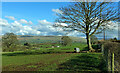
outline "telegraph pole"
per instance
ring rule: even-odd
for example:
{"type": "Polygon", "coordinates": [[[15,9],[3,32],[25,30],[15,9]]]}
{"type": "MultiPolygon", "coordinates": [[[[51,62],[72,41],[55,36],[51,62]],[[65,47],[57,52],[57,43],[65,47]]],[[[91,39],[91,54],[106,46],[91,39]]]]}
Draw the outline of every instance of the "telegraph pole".
{"type": "MultiPolygon", "coordinates": [[[[103,39],[105,42],[105,27],[103,25],[103,39]]],[[[102,12],[101,14],[102,10],[100,5],[100,21],[102,18],[102,12]]]]}
{"type": "Polygon", "coordinates": [[[103,37],[105,42],[105,29],[103,25],[104,30],[103,33],[104,36],[103,37]]]}

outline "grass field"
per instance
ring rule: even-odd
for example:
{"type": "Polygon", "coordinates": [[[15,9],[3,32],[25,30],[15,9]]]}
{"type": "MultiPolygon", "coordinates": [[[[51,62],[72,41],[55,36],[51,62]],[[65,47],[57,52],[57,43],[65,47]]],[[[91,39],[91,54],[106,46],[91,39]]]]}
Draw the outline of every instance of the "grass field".
{"type": "MultiPolygon", "coordinates": [[[[51,48],[50,46],[51,46],[51,44],[45,45],[47,44],[43,45],[42,46],[42,47],[38,48],[40,49],[27,49],[22,51],[8,52],[4,52],[1,54],[6,55],[12,56],[15,55],[26,55],[35,54],[39,54],[52,53],[63,53],[74,52],[74,48],[76,47],[80,48],[81,51],[89,50],[87,49],[87,45],[85,44],[79,43],[75,43],[71,45],[63,46],[59,44],[60,47],[51,48]],[[48,48],[46,48],[47,46],[48,48]],[[50,47],[50,48],[49,48],[49,47],[50,47]]],[[[57,46],[57,45],[56,44],[56,46],[57,46]]],[[[41,46],[41,45],[40,45],[40,46],[41,46]]]]}
{"type": "Polygon", "coordinates": [[[2,66],[3,71],[60,71],[58,70],[67,71],[101,71],[105,70],[105,65],[101,55],[101,53],[59,53],[57,54],[55,53],[51,54],[47,54],[31,55],[25,55],[9,56],[3,55],[2,58],[2,66]]]}
{"type": "Polygon", "coordinates": [[[52,53],[63,53],[74,52],[74,48],[76,47],[80,48],[81,51],[85,50],[89,50],[87,49],[87,45],[86,44],[78,43],[73,43],[75,44],[64,46],[60,45],[61,44],[55,44],[57,47],[59,45],[61,47],[59,47],[51,48],[52,45],[50,44],[45,44],[41,46],[43,47],[39,47],[42,45],[40,45],[36,47],[40,49],[23,49],[22,51],[8,52],[4,52],[1,54],[5,55],[3,54],[7,55],[10,55],[8,56],[13,55],[24,55],[25,53],[25,55],[29,54],[27,55],[32,54],[39,54],[52,53]],[[47,47],[47,48],[46,49],[46,47],[47,47]],[[6,53],[7,53],[8,54],[6,54],[6,53]]]}
{"type": "Polygon", "coordinates": [[[5,71],[102,71],[106,70],[106,65],[104,61],[101,53],[74,53],[74,48],[76,47],[80,48],[81,51],[87,51],[88,49],[86,44],[78,43],[74,43],[74,44],[66,46],[61,46],[60,44],[60,47],[50,48],[44,48],[49,46],[51,45],[48,45],[44,44],[42,48],[36,50],[30,49],[22,51],[8,52],[3,52],[2,55],[2,70],[5,71]]]}

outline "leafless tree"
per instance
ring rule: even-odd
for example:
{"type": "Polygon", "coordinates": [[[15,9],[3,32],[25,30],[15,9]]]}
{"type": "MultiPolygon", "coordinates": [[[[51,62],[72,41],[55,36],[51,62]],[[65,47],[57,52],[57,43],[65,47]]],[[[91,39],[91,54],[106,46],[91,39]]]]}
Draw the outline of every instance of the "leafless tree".
{"type": "Polygon", "coordinates": [[[62,13],[57,13],[55,14],[59,17],[57,18],[56,18],[55,22],[60,23],[66,23],[67,25],[68,26],[63,26],[59,24],[55,24],[52,26],[56,27],[60,27],[63,28],[64,31],[78,31],[84,33],[86,36],[88,47],[90,51],[95,51],[92,47],[91,45],[90,38],[93,34],[97,34],[102,32],[105,29],[101,29],[104,27],[108,25],[114,26],[111,24],[105,24],[107,23],[113,21],[111,22],[115,21],[114,22],[118,20],[119,19],[118,10],[116,7],[115,3],[113,2],[81,2],[77,1],[79,2],[74,2],[69,5],[68,6],[59,8],[59,9],[61,12],[62,13]]]}

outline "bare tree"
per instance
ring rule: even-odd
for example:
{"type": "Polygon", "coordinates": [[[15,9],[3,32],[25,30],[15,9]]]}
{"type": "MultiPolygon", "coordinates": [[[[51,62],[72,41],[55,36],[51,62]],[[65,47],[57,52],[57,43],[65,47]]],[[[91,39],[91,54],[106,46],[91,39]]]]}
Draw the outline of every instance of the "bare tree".
{"type": "Polygon", "coordinates": [[[57,13],[55,14],[59,17],[57,18],[56,18],[55,22],[57,22],[57,24],[52,25],[55,27],[59,27],[63,28],[64,31],[78,31],[84,33],[86,35],[88,47],[90,51],[95,51],[92,47],[90,42],[90,38],[93,34],[97,34],[102,32],[103,31],[102,27],[103,29],[103,26],[109,25],[114,26],[110,24],[104,24],[110,22],[110,21],[114,21],[118,20],[119,16],[118,18],[118,12],[117,8],[115,8],[114,2],[74,2],[69,5],[68,6],[59,8],[59,9],[61,12],[62,13],[57,13]],[[66,23],[67,25],[68,26],[63,26],[59,24],[58,23],[66,23]]]}

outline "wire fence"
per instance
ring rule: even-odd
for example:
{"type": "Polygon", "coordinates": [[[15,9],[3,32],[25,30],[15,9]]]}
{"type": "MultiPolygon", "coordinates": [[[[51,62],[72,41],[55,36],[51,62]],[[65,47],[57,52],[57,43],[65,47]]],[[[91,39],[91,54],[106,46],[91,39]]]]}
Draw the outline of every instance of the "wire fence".
{"type": "Polygon", "coordinates": [[[112,42],[107,42],[103,44],[102,45],[102,50],[103,56],[106,62],[107,66],[107,70],[113,72],[118,71],[116,72],[120,72],[120,43],[112,42]]]}
{"type": "Polygon", "coordinates": [[[115,65],[114,69],[116,70],[114,71],[120,71],[120,64],[116,61],[114,61],[115,65]]]}

